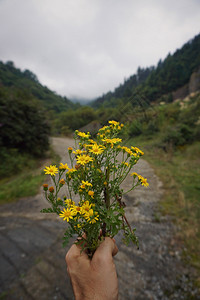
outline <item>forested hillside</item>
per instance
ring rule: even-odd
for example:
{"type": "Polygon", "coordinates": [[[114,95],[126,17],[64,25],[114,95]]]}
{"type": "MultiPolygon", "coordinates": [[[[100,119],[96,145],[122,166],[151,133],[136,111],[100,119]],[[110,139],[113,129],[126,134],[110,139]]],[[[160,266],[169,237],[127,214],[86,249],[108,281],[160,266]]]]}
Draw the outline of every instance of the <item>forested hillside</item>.
{"type": "Polygon", "coordinates": [[[137,105],[137,96],[140,96],[148,102],[152,102],[162,98],[162,101],[168,102],[172,102],[172,92],[186,84],[189,80],[191,75],[200,65],[200,34],[199,34],[185,44],[182,48],[177,50],[173,55],[169,54],[163,61],[160,59],[156,67],[142,68],[138,67],[137,73],[133,75],[122,84],[115,89],[114,92],[109,92],[95,100],[91,105],[96,108],[101,106],[108,107],[113,107],[123,102],[126,103],[132,97],[132,105],[137,105]]]}
{"type": "Polygon", "coordinates": [[[22,71],[14,66],[14,63],[11,61],[4,63],[0,61],[0,87],[5,87],[9,88],[8,92],[12,93],[12,91],[17,92],[15,91],[20,91],[30,96],[40,103],[42,107],[46,108],[46,110],[52,110],[58,113],[62,111],[67,109],[76,107],[70,100],[65,97],[62,97],[57,94],[41,84],[38,80],[35,74],[28,70],[22,71]]]}
{"type": "Polygon", "coordinates": [[[56,93],[41,85],[37,78],[37,76],[28,70],[22,71],[14,66],[13,62],[9,61],[6,63],[0,62],[0,156],[1,160],[0,173],[0,177],[5,176],[9,176],[13,174],[13,172],[18,173],[24,168],[31,165],[36,158],[44,156],[49,147],[49,137],[52,124],[52,120],[60,112],[75,108],[80,106],[74,104],[65,97],[58,96],[56,93]]]}

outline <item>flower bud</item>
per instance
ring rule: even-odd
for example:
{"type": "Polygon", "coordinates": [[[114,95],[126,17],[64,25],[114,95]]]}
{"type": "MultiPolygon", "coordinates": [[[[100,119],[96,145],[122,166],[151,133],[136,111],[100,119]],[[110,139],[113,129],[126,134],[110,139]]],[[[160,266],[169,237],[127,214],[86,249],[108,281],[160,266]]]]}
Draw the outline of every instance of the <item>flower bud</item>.
{"type": "Polygon", "coordinates": [[[65,180],[63,179],[62,178],[59,182],[61,186],[65,184],[65,180]]]}
{"type": "Polygon", "coordinates": [[[50,188],[49,186],[49,190],[52,194],[54,191],[54,187],[52,185],[50,188]]]}
{"type": "Polygon", "coordinates": [[[43,184],[43,188],[45,192],[46,191],[48,190],[48,184],[43,184]]]}

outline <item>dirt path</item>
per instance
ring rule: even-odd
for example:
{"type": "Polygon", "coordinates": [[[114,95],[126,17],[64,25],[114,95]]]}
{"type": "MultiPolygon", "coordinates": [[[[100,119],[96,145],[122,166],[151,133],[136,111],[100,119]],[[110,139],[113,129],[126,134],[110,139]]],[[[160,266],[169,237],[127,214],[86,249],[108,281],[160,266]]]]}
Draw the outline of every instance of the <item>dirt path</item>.
{"type": "MultiPolygon", "coordinates": [[[[41,191],[39,195],[20,200],[16,203],[2,206],[0,216],[0,264],[1,268],[0,275],[1,284],[0,299],[34,300],[69,299],[74,299],[66,269],[64,257],[67,250],[62,248],[61,239],[64,229],[64,223],[55,216],[39,213],[40,209],[45,207],[46,203],[41,191]]],[[[157,208],[158,202],[162,194],[162,185],[147,162],[141,160],[137,166],[138,173],[148,178],[150,185],[149,189],[140,187],[129,194],[125,199],[127,206],[127,217],[132,225],[136,227],[140,243],[139,251],[132,245],[126,246],[122,244],[120,235],[116,237],[119,251],[115,259],[118,275],[121,300],[172,299],[199,299],[196,291],[192,286],[190,280],[190,271],[182,265],[180,258],[182,249],[176,244],[173,238],[174,228],[169,219],[160,216],[157,208]],[[189,298],[190,294],[194,294],[194,298],[189,298]]],[[[65,138],[52,138],[52,144],[57,153],[62,157],[62,162],[68,162],[66,147],[72,146],[73,140],[65,138]]],[[[126,188],[130,185],[129,178],[125,183],[126,188]]]]}

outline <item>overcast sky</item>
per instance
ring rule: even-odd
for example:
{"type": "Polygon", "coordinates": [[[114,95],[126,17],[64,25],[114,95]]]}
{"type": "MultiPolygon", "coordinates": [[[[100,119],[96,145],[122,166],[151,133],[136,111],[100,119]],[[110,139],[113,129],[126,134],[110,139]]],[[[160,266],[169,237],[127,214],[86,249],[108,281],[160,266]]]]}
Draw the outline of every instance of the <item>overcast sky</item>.
{"type": "Polygon", "coordinates": [[[11,60],[21,69],[28,69],[37,75],[40,82],[56,92],[69,98],[75,97],[92,99],[112,90],[137,71],[138,66],[145,67],[157,64],[160,58],[164,59],[168,53],[172,53],[200,32],[200,0],[75,0],[0,0],[0,60],[4,62],[11,60]]]}

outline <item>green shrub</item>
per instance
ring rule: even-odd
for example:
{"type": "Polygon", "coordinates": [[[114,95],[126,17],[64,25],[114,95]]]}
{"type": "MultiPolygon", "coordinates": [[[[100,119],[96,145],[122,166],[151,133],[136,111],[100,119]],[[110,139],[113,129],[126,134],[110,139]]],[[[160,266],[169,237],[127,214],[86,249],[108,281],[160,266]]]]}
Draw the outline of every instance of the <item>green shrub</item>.
{"type": "Polygon", "coordinates": [[[24,169],[28,168],[30,169],[35,167],[36,163],[36,159],[32,158],[34,157],[29,154],[25,153],[20,153],[18,149],[10,149],[4,147],[0,149],[0,158],[1,162],[0,167],[0,179],[6,177],[12,176],[17,174],[21,172],[24,169]]]}
{"type": "Polygon", "coordinates": [[[137,120],[135,120],[130,124],[129,129],[129,133],[130,137],[138,136],[141,135],[143,131],[142,127],[142,123],[141,123],[137,120]]]}
{"type": "Polygon", "coordinates": [[[72,132],[72,130],[68,127],[70,126],[63,126],[61,129],[61,134],[65,136],[69,136],[72,132]]]}
{"type": "Polygon", "coordinates": [[[165,146],[170,145],[174,147],[181,146],[182,146],[186,144],[191,143],[194,138],[193,131],[193,129],[187,125],[183,124],[178,124],[177,126],[169,127],[166,129],[166,133],[164,135],[162,139],[162,144],[167,145],[165,146]]]}
{"type": "Polygon", "coordinates": [[[18,149],[22,153],[27,153],[39,157],[43,155],[49,146],[48,136],[49,134],[49,127],[45,119],[44,112],[38,106],[34,101],[34,99],[26,98],[26,95],[18,94],[11,95],[7,96],[5,94],[0,96],[0,118],[1,122],[0,131],[0,147],[11,149],[18,149]]]}
{"type": "Polygon", "coordinates": [[[158,121],[157,119],[153,119],[149,121],[145,129],[144,134],[147,135],[152,135],[159,131],[159,126],[158,121]]]}

